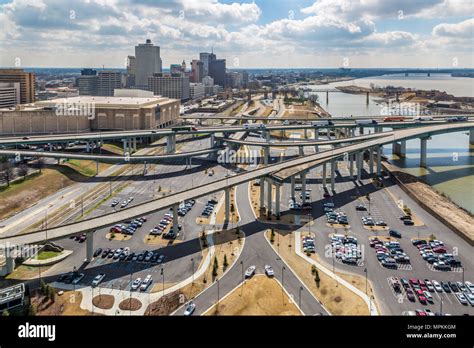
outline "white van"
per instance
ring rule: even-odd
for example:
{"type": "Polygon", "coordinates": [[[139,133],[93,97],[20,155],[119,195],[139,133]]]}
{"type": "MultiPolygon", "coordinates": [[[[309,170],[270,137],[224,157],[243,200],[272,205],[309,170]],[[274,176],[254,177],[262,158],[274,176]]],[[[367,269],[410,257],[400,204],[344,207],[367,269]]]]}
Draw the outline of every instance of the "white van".
{"type": "Polygon", "coordinates": [[[147,275],[146,277],[141,284],[140,289],[141,291],[145,291],[152,282],[152,277],[151,275],[147,275]]]}

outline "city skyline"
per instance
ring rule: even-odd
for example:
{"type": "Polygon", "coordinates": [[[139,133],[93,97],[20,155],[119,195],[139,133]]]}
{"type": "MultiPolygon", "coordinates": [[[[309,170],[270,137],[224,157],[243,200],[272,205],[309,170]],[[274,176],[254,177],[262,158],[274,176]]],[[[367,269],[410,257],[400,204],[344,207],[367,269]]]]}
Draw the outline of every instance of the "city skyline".
{"type": "Polygon", "coordinates": [[[190,65],[192,59],[199,59],[199,53],[212,51],[227,62],[227,69],[290,68],[393,68],[474,68],[471,43],[474,25],[472,1],[438,1],[294,1],[287,3],[280,1],[199,1],[179,0],[156,4],[143,0],[91,1],[69,4],[55,0],[32,1],[24,0],[0,1],[0,46],[2,50],[0,65],[6,67],[125,68],[127,56],[132,55],[134,47],[148,39],[160,47],[164,68],[184,60],[190,65]]]}

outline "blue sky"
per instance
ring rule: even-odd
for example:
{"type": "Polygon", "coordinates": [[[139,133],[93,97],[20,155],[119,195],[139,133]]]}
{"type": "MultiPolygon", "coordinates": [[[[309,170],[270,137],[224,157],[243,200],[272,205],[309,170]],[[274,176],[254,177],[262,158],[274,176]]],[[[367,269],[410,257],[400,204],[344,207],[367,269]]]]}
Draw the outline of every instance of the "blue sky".
{"type": "Polygon", "coordinates": [[[474,6],[471,0],[261,0],[250,1],[222,0],[72,0],[0,0],[0,66],[90,67],[124,67],[127,55],[133,54],[135,45],[149,38],[160,47],[164,66],[197,58],[200,52],[213,48],[218,57],[227,59],[229,67],[249,68],[328,67],[474,67],[473,48],[474,6]]]}

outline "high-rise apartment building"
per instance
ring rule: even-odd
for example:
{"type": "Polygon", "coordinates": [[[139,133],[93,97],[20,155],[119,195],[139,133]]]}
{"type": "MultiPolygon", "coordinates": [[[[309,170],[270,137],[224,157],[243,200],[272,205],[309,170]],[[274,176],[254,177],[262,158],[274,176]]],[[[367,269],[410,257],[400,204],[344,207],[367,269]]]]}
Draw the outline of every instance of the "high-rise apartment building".
{"type": "Polygon", "coordinates": [[[192,60],[191,64],[192,74],[192,82],[197,83],[201,83],[204,76],[204,64],[202,61],[198,60],[192,60]]]}
{"type": "Polygon", "coordinates": [[[98,96],[114,96],[114,90],[122,88],[122,74],[117,71],[106,70],[102,70],[104,71],[99,71],[98,76],[98,96]]]}
{"type": "Polygon", "coordinates": [[[227,85],[226,82],[226,60],[224,59],[214,59],[209,62],[209,76],[210,76],[214,79],[214,83],[223,87],[227,85]]]}
{"type": "Polygon", "coordinates": [[[20,83],[20,103],[31,103],[35,101],[35,77],[34,73],[25,72],[23,69],[0,69],[0,82],[11,83],[20,83]]]}
{"type": "Polygon", "coordinates": [[[168,74],[158,73],[148,78],[148,90],[153,92],[155,95],[159,95],[164,97],[185,100],[189,100],[189,77],[178,74],[168,74]]]}
{"type": "Polygon", "coordinates": [[[150,39],[147,39],[145,44],[140,44],[137,46],[135,46],[135,57],[134,61],[135,67],[135,86],[147,86],[149,77],[153,76],[153,74],[162,72],[162,61],[160,55],[160,47],[152,44],[150,39]]]}
{"type": "Polygon", "coordinates": [[[79,93],[79,95],[83,95],[96,96],[98,93],[98,80],[97,71],[93,69],[81,69],[81,76],[77,78],[77,82],[79,93]]]}
{"type": "Polygon", "coordinates": [[[209,67],[210,61],[214,60],[216,59],[216,55],[212,53],[207,53],[203,52],[205,53],[200,53],[200,61],[204,62],[203,63],[203,77],[209,75],[209,67]]]}
{"type": "Polygon", "coordinates": [[[13,107],[18,104],[20,104],[20,82],[0,82],[0,108],[13,107]]]}

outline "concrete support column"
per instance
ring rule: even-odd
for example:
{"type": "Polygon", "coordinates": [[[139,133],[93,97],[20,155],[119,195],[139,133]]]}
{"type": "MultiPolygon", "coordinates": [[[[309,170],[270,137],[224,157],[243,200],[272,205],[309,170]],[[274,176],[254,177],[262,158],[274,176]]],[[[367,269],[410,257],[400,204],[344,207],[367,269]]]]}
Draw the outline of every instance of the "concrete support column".
{"type": "Polygon", "coordinates": [[[280,186],[279,184],[275,184],[276,193],[275,204],[275,214],[278,219],[280,216],[280,186]]]}
{"type": "Polygon", "coordinates": [[[302,191],[301,189],[302,197],[302,203],[303,205],[306,201],[306,172],[303,172],[299,175],[301,176],[302,186],[302,191]]]}
{"type": "Polygon", "coordinates": [[[127,152],[127,139],[124,139],[122,140],[123,144],[123,154],[125,155],[127,152]]]}
{"type": "Polygon", "coordinates": [[[331,190],[334,191],[335,189],[335,178],[336,164],[336,160],[332,160],[331,163],[331,190]]]}
{"type": "Polygon", "coordinates": [[[267,142],[270,142],[271,138],[270,135],[270,131],[263,131],[263,134],[267,142]]]}
{"type": "Polygon", "coordinates": [[[99,163],[97,159],[96,162],[96,174],[94,175],[98,175],[99,173],[99,163]]]}
{"type": "Polygon", "coordinates": [[[167,153],[174,153],[175,151],[175,140],[176,138],[174,134],[170,135],[169,134],[166,138],[166,143],[167,153]]]}
{"type": "Polygon", "coordinates": [[[327,170],[327,166],[325,162],[322,167],[322,182],[323,188],[326,188],[326,184],[327,170]]]}
{"type": "Polygon", "coordinates": [[[299,156],[303,157],[304,155],[304,150],[303,146],[299,146],[298,149],[299,147],[299,156]]]}
{"type": "Polygon", "coordinates": [[[351,130],[350,134],[351,132],[351,137],[355,137],[355,128],[353,127],[352,126],[351,130]]]}
{"type": "MultiPolygon", "coordinates": [[[[316,140],[317,141],[319,137],[319,130],[320,129],[316,128],[314,130],[314,140],[316,140]]],[[[319,152],[319,148],[318,145],[315,145],[314,147],[314,151],[317,152],[319,152]]]]}
{"type": "Polygon", "coordinates": [[[291,198],[294,199],[295,199],[295,176],[293,176],[295,175],[291,176],[291,198]]]}
{"type": "Polygon", "coordinates": [[[362,135],[364,134],[364,127],[360,126],[359,129],[359,134],[362,135]]]}
{"type": "Polygon", "coordinates": [[[94,248],[93,243],[94,237],[94,233],[92,232],[88,232],[86,236],[86,262],[91,262],[93,258],[94,248]]]}
{"type": "Polygon", "coordinates": [[[173,211],[173,230],[176,236],[177,236],[179,231],[178,214],[178,210],[179,206],[178,204],[174,204],[172,207],[173,211]]]}
{"type": "Polygon", "coordinates": [[[264,199],[265,187],[265,180],[266,179],[262,178],[260,180],[260,209],[264,209],[265,205],[264,199]]]}
{"type": "Polygon", "coordinates": [[[307,139],[308,135],[307,134],[307,130],[305,127],[304,132],[304,138],[307,139]]]}
{"type": "MultiPolygon", "coordinates": [[[[87,141],[86,144],[86,151],[88,154],[91,150],[91,146],[89,141],[87,141]]],[[[49,150],[52,151],[52,144],[49,145],[49,150]]]]}
{"type": "Polygon", "coordinates": [[[360,181],[361,179],[362,167],[363,165],[362,152],[357,152],[357,180],[360,181]]]}
{"type": "Polygon", "coordinates": [[[471,128],[469,132],[469,144],[474,145],[474,128],[471,128]]]}
{"type": "Polygon", "coordinates": [[[272,211],[272,184],[271,180],[267,180],[267,214],[270,215],[272,211]]]}
{"type": "Polygon", "coordinates": [[[215,135],[213,132],[210,136],[210,146],[212,149],[215,145],[215,135]]]}
{"type": "Polygon", "coordinates": [[[377,157],[376,161],[377,169],[377,176],[381,176],[381,170],[382,166],[381,159],[382,150],[382,146],[378,146],[377,149],[377,157]]]}
{"type": "Polygon", "coordinates": [[[133,140],[133,151],[136,152],[137,150],[137,139],[135,138],[131,139],[133,140]]]}
{"type": "Polygon", "coordinates": [[[406,140],[402,140],[400,143],[400,150],[398,155],[400,156],[398,157],[402,157],[405,158],[406,156],[406,140]]]}
{"type": "Polygon", "coordinates": [[[369,150],[369,170],[370,174],[373,174],[374,171],[373,170],[374,161],[373,150],[371,147],[369,150]]]}
{"type": "Polygon", "coordinates": [[[270,156],[270,147],[266,146],[265,148],[264,146],[264,164],[269,164],[270,156]]]}
{"type": "Polygon", "coordinates": [[[12,252],[13,251],[5,249],[5,254],[6,252],[5,259],[5,272],[4,270],[3,274],[7,275],[13,272],[15,268],[15,257],[11,256],[12,252]]]}
{"type": "Polygon", "coordinates": [[[426,168],[427,164],[427,140],[430,138],[420,138],[420,167],[422,167],[426,168]]]}
{"type": "Polygon", "coordinates": [[[354,176],[354,154],[349,154],[349,169],[350,177],[353,178],[354,176]]]}
{"type": "Polygon", "coordinates": [[[230,220],[230,188],[226,188],[225,191],[225,222],[229,222],[230,220]]]}

